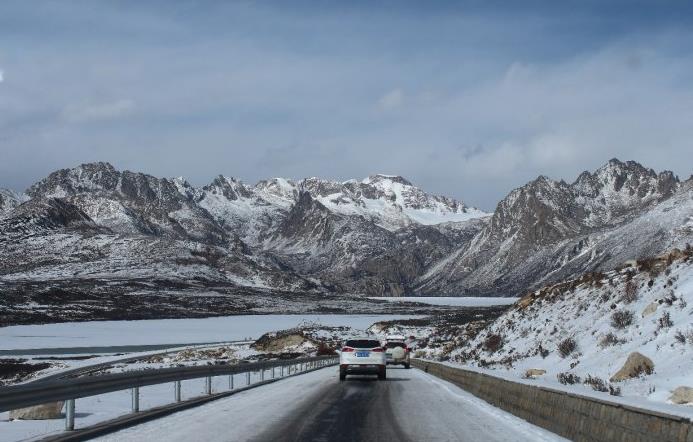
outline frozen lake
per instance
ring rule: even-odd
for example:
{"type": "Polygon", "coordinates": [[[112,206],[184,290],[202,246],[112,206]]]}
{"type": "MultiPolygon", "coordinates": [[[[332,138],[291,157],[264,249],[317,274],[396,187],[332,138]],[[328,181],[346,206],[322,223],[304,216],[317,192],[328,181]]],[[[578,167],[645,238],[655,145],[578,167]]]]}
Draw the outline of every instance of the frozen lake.
{"type": "Polygon", "coordinates": [[[514,297],[369,297],[372,299],[386,300],[392,302],[416,302],[433,305],[457,306],[464,307],[479,307],[503,305],[510,305],[516,302],[520,298],[514,297]]]}
{"type": "Polygon", "coordinates": [[[142,320],[128,321],[103,321],[13,326],[0,328],[0,350],[43,348],[80,347],[171,344],[200,343],[242,340],[247,338],[256,339],[266,332],[292,328],[304,322],[313,322],[328,326],[348,326],[358,329],[365,329],[375,322],[386,320],[422,317],[415,315],[325,315],[246,315],[191,319],[142,320]]]}

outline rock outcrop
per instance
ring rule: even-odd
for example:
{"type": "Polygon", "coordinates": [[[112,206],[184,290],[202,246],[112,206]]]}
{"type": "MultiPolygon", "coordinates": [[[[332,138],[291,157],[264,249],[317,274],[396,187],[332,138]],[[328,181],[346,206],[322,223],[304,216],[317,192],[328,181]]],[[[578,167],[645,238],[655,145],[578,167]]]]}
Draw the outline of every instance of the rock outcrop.
{"type": "Polygon", "coordinates": [[[610,379],[610,381],[615,382],[622,381],[628,379],[639,377],[643,375],[649,375],[653,373],[655,368],[653,361],[649,358],[637,352],[633,352],[628,357],[622,368],[617,371],[610,379]]]}

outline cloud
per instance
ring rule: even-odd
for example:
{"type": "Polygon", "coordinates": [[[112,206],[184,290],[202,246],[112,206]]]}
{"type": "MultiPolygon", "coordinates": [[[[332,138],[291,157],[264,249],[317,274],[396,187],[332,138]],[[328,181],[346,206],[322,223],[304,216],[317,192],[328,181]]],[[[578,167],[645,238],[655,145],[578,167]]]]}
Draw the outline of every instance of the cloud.
{"type": "Polygon", "coordinates": [[[0,70],[0,82],[1,84],[4,80],[4,72],[1,68],[0,70]]]}
{"type": "Polygon", "coordinates": [[[402,105],[404,101],[404,92],[400,89],[395,89],[382,96],[378,101],[378,105],[381,109],[388,110],[396,109],[402,105]]]}
{"type": "Polygon", "coordinates": [[[72,105],[68,106],[63,110],[62,115],[65,120],[72,123],[80,123],[98,120],[109,120],[123,116],[131,112],[135,107],[135,101],[128,99],[121,99],[116,101],[94,104],[72,105]]]}
{"type": "Polygon", "coordinates": [[[442,2],[419,7],[409,1],[392,11],[369,2],[351,2],[343,7],[284,6],[278,2],[214,2],[204,9],[184,3],[162,9],[159,2],[137,2],[126,8],[80,1],[60,3],[3,2],[0,9],[0,53],[0,65],[12,68],[12,78],[0,87],[0,187],[24,188],[56,168],[105,159],[120,167],[165,176],[187,175],[194,184],[205,184],[219,172],[253,182],[270,176],[349,178],[384,172],[403,175],[427,190],[459,198],[490,210],[508,191],[541,174],[572,180],[583,169],[594,169],[612,157],[634,159],[658,170],[668,168],[683,176],[691,175],[693,127],[692,87],[693,14],[642,4],[605,15],[600,8],[616,8],[612,2],[583,2],[576,10],[537,4],[498,8],[491,2],[471,2],[458,7],[442,2]],[[87,35],[82,23],[95,23],[87,35]]]}

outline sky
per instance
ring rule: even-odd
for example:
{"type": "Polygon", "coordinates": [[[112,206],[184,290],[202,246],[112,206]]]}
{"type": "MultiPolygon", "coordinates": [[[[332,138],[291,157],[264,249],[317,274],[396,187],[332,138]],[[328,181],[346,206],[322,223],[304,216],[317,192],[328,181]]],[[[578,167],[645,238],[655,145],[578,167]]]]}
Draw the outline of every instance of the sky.
{"type": "Polygon", "coordinates": [[[94,161],[110,161],[115,167],[166,177],[182,176],[201,187],[220,173],[251,183],[270,177],[349,179],[380,173],[402,175],[426,191],[456,198],[490,211],[508,192],[541,174],[572,182],[582,170],[593,170],[613,158],[637,161],[656,170],[672,170],[683,179],[693,174],[693,2],[680,1],[606,1],[525,2],[293,1],[21,1],[0,1],[0,187],[22,190],[54,170],[94,161]]]}

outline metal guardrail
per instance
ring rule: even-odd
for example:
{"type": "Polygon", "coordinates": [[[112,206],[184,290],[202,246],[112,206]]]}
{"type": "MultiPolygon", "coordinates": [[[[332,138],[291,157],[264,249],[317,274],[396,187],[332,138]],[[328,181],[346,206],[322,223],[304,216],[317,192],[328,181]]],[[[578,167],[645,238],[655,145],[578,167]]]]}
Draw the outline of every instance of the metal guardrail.
{"type": "Polygon", "coordinates": [[[130,389],[132,393],[132,412],[139,412],[139,387],[168,383],[174,383],[174,402],[181,402],[181,381],[195,379],[206,378],[205,387],[205,395],[212,395],[212,377],[229,375],[229,391],[234,389],[233,375],[246,373],[246,385],[250,385],[250,373],[259,371],[261,381],[264,381],[266,372],[271,369],[271,377],[275,379],[277,368],[280,377],[335,364],[339,360],[335,355],[287,360],[267,361],[234,365],[216,365],[142,370],[113,374],[54,380],[0,388],[0,412],[12,410],[59,401],[65,401],[66,411],[66,431],[74,430],[75,399],[130,389]]]}

